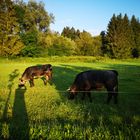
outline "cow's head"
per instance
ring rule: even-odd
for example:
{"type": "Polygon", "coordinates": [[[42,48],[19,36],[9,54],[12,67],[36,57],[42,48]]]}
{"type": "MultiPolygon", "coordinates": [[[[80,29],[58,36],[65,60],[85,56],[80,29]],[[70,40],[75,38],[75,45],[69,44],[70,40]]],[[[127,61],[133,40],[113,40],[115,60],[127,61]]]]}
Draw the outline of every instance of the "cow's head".
{"type": "Polygon", "coordinates": [[[20,88],[25,86],[26,81],[21,78],[20,77],[18,87],[20,88]]]}
{"type": "Polygon", "coordinates": [[[67,90],[69,94],[68,99],[72,100],[73,98],[74,100],[76,93],[77,95],[76,86],[71,86],[71,87],[67,89],[67,90]]]}
{"type": "Polygon", "coordinates": [[[48,64],[48,70],[52,71],[52,65],[50,64],[48,64]]]}
{"type": "Polygon", "coordinates": [[[52,71],[52,65],[50,64],[45,64],[47,65],[43,65],[42,67],[44,71],[52,71]]]}
{"type": "Polygon", "coordinates": [[[45,72],[46,77],[48,77],[48,80],[52,79],[52,65],[50,64],[48,64],[45,72]]]}
{"type": "Polygon", "coordinates": [[[45,71],[45,73],[47,80],[51,80],[52,78],[52,69],[47,69],[49,70],[45,71]]]}

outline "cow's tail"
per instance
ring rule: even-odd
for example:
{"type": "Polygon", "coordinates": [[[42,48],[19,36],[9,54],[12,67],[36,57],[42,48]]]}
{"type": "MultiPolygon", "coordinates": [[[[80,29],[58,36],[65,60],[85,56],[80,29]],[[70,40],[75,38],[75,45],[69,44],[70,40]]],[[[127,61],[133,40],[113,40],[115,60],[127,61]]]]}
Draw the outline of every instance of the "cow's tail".
{"type": "Polygon", "coordinates": [[[113,71],[118,77],[118,72],[115,70],[110,70],[113,71]]]}

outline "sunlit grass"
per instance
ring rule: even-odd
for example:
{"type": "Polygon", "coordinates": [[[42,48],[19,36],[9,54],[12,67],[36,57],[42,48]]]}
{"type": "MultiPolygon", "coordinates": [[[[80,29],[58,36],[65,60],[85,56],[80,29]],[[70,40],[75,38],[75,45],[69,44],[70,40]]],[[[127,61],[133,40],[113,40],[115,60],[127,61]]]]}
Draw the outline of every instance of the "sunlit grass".
{"type": "Polygon", "coordinates": [[[51,58],[21,58],[17,60],[0,59],[0,98],[0,138],[3,139],[48,139],[98,139],[109,140],[116,139],[140,139],[140,100],[140,60],[119,60],[101,59],[90,57],[85,58],[85,57],[53,57],[51,58]],[[80,98],[80,95],[73,101],[67,99],[67,89],[72,83],[77,73],[89,69],[116,69],[119,73],[119,105],[114,105],[112,101],[109,106],[105,103],[107,96],[106,91],[92,92],[93,103],[89,103],[88,97],[83,102],[80,98]],[[53,79],[52,84],[48,83],[46,87],[41,79],[35,79],[35,87],[31,88],[29,87],[29,83],[26,83],[26,89],[18,89],[18,80],[26,67],[39,64],[51,63],[53,66],[53,79]]]}

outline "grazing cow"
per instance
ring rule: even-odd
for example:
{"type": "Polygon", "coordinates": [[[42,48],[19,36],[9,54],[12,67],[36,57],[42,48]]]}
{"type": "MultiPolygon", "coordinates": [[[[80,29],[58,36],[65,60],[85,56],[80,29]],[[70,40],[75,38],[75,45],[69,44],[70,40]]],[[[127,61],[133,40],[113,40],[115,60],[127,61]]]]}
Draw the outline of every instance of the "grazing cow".
{"type": "Polygon", "coordinates": [[[86,94],[87,94],[90,100],[91,103],[92,101],[90,91],[93,90],[98,90],[104,87],[107,89],[108,93],[107,103],[109,103],[113,95],[114,99],[114,103],[117,104],[118,88],[118,72],[114,70],[88,70],[90,71],[85,71],[78,74],[75,79],[71,87],[68,89],[69,93],[69,99],[74,99],[75,95],[79,92],[83,93],[82,99],[84,99],[85,95],[86,94]]]}
{"type": "Polygon", "coordinates": [[[44,64],[46,65],[33,66],[26,68],[23,74],[22,73],[22,77],[18,80],[20,80],[19,85],[19,87],[25,86],[25,84],[28,80],[30,84],[30,87],[33,87],[34,85],[34,78],[37,78],[42,77],[43,82],[44,80],[44,85],[46,85],[48,80],[50,80],[52,77],[52,65],[50,64],[44,64]]]}

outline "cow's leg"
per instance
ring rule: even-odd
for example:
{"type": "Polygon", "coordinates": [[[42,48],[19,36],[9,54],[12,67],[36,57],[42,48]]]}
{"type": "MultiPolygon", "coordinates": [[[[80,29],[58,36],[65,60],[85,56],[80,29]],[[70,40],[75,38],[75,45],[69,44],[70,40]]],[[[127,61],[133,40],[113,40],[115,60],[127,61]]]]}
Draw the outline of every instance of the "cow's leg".
{"type": "Polygon", "coordinates": [[[48,80],[44,79],[44,85],[47,85],[47,81],[48,80]]]}
{"type": "Polygon", "coordinates": [[[118,98],[117,100],[118,93],[114,93],[114,104],[117,104],[118,102],[118,98]]]}
{"type": "Polygon", "coordinates": [[[108,94],[107,103],[108,104],[109,104],[111,99],[112,99],[113,93],[113,88],[111,87],[107,87],[108,94]]]}
{"type": "Polygon", "coordinates": [[[91,86],[89,81],[87,79],[85,82],[86,87],[85,85],[85,91],[88,91],[84,94],[88,94],[87,95],[89,98],[90,102],[92,102],[91,93],[90,92],[91,86]]]}
{"type": "Polygon", "coordinates": [[[85,98],[85,92],[82,92],[82,98],[80,99],[84,100],[85,98]]]}
{"type": "Polygon", "coordinates": [[[45,85],[47,85],[47,80],[48,82],[49,78],[47,75],[43,78],[44,84],[45,85]]]}
{"type": "Polygon", "coordinates": [[[113,94],[114,98],[114,104],[117,104],[118,102],[118,98],[117,100],[118,96],[118,86],[116,86],[113,88],[114,92],[113,94]]]}
{"type": "Polygon", "coordinates": [[[109,104],[111,99],[112,99],[112,95],[113,93],[109,91],[108,92],[107,104],[109,104]]]}
{"type": "Polygon", "coordinates": [[[112,96],[114,99],[114,103],[117,103],[117,98],[118,90],[118,86],[114,86],[113,84],[108,84],[107,83],[106,88],[108,92],[108,95],[107,102],[109,105],[111,98],[112,100],[112,96]]]}
{"type": "Polygon", "coordinates": [[[89,101],[92,102],[91,93],[92,92],[88,91],[87,94],[89,98],[89,101]]]}
{"type": "Polygon", "coordinates": [[[47,85],[47,82],[46,78],[43,78],[44,85],[47,85]]]}
{"type": "Polygon", "coordinates": [[[30,87],[33,87],[34,85],[34,83],[33,78],[30,78],[29,83],[30,83],[30,87]]]}

